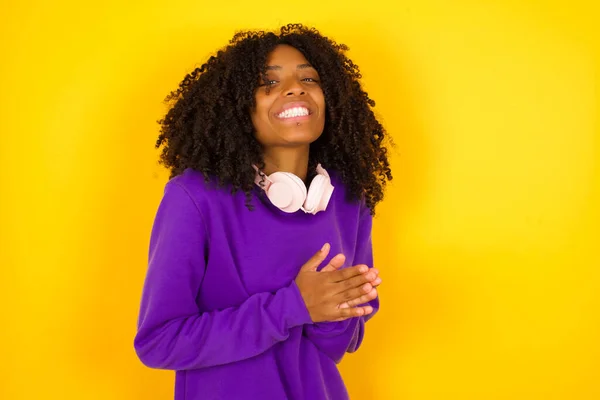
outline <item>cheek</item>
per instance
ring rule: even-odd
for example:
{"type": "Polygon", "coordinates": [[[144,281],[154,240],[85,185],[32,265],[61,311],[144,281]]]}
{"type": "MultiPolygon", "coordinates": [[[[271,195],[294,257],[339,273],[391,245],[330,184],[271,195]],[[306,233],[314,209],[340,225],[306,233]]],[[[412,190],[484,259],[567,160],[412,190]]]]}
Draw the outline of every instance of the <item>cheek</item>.
{"type": "Polygon", "coordinates": [[[314,98],[319,107],[320,108],[324,110],[326,106],[326,104],[323,92],[321,91],[323,90],[318,90],[320,91],[316,92],[314,98]]]}
{"type": "Polygon", "coordinates": [[[257,97],[255,105],[256,103],[255,109],[253,113],[253,120],[264,121],[268,120],[269,116],[270,104],[269,100],[265,98],[257,97]]]}
{"type": "Polygon", "coordinates": [[[271,102],[264,98],[257,97],[254,110],[251,114],[251,118],[254,130],[254,135],[261,144],[265,144],[267,138],[270,136],[273,129],[271,122],[269,118],[269,111],[271,106],[271,102]]]}
{"type": "Polygon", "coordinates": [[[320,118],[324,119],[326,115],[327,107],[324,98],[323,98],[318,101],[318,103],[320,111],[320,118]]]}

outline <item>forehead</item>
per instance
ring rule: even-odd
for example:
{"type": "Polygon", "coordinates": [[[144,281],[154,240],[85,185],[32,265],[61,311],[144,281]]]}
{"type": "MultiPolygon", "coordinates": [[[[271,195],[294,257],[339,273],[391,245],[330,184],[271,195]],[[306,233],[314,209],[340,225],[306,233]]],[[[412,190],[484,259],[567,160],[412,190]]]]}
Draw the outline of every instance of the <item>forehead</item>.
{"type": "Polygon", "coordinates": [[[296,65],[308,63],[308,62],[302,53],[295,48],[291,46],[287,45],[279,45],[267,56],[267,65],[291,66],[296,69],[296,65]]]}

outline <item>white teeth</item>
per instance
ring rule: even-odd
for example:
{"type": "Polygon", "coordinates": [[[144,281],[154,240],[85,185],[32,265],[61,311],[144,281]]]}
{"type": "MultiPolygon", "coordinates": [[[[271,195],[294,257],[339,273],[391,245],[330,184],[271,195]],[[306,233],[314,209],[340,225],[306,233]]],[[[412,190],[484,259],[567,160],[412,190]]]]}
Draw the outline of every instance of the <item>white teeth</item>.
{"type": "Polygon", "coordinates": [[[305,116],[309,115],[309,112],[307,108],[301,107],[293,107],[295,108],[288,109],[278,115],[279,118],[291,118],[301,116],[305,116]]]}

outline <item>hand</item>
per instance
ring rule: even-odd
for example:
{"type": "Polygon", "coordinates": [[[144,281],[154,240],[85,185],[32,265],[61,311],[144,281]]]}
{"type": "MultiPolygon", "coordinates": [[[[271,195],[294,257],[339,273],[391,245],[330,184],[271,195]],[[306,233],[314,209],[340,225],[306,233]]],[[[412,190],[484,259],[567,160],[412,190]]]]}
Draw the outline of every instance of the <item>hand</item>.
{"type": "MultiPolygon", "coordinates": [[[[382,283],[382,279],[378,276],[379,272],[377,269],[373,268],[366,274],[368,278],[374,277],[374,279],[368,283],[372,284],[372,288],[370,292],[364,295],[359,298],[348,301],[340,304],[339,307],[344,308],[355,307],[369,302],[374,299],[378,296],[377,287],[382,283]]],[[[330,268],[329,264],[326,268],[330,268]]]]}
{"type": "Polygon", "coordinates": [[[373,287],[370,282],[375,281],[377,277],[366,265],[359,265],[339,270],[344,263],[346,257],[341,254],[336,255],[322,271],[317,272],[318,267],[328,255],[331,246],[327,244],[302,266],[295,280],[313,322],[338,321],[370,314],[373,310],[372,306],[350,307],[339,307],[344,303],[362,299],[365,295],[370,296],[373,292],[373,287]]]}

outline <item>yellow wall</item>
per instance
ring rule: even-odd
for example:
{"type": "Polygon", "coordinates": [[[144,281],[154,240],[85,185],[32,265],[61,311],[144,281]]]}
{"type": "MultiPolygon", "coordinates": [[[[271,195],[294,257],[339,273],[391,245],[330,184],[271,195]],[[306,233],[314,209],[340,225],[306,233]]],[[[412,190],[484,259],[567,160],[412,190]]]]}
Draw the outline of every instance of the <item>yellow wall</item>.
{"type": "Polygon", "coordinates": [[[108,1],[96,3],[3,0],[0,10],[1,258],[0,399],[171,399],[173,373],[146,369],[137,361],[132,347],[150,226],[166,179],[153,148],[164,97],[189,70],[225,43],[237,28],[271,28],[294,20],[313,25],[352,48],[350,55],[363,68],[365,84],[397,146],[394,162],[396,180],[375,224],[376,256],[384,281],[381,313],[370,324],[363,349],[346,359],[341,368],[354,399],[558,399],[600,399],[600,257],[594,246],[600,244],[599,29],[594,27],[600,15],[596,1],[448,1],[422,0],[258,3],[242,1],[214,2],[185,0],[136,2],[108,1]]]}

